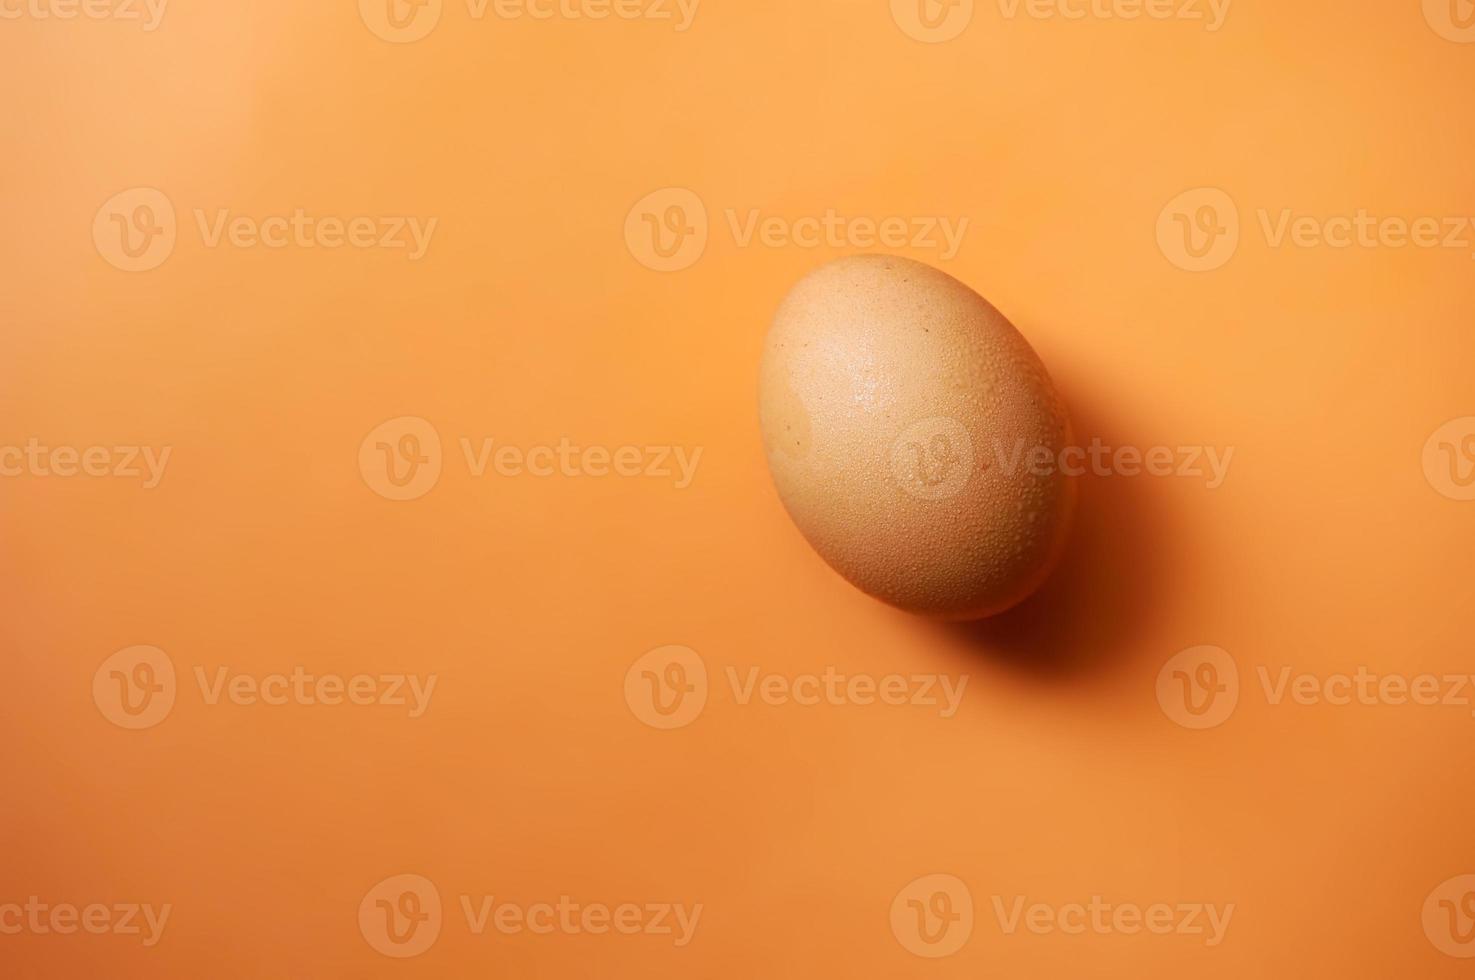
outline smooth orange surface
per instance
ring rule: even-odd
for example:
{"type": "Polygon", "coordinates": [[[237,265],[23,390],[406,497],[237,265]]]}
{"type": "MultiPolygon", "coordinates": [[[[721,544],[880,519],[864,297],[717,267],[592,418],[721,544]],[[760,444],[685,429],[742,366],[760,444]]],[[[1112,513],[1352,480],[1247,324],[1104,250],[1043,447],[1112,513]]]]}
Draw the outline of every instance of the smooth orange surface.
{"type": "Polygon", "coordinates": [[[1026,0],[912,8],[901,0],[704,0],[684,32],[673,21],[475,16],[458,0],[428,6],[173,0],[159,23],[36,17],[50,0],[1,2],[0,448],[70,447],[0,478],[0,646],[10,671],[0,712],[0,976],[33,977],[1459,977],[1473,951],[1475,683],[1463,703],[1413,704],[1393,683],[1366,703],[1272,701],[1278,677],[1470,675],[1475,444],[1475,404],[1475,229],[1459,248],[1348,241],[1334,216],[1473,216],[1475,25],[1469,3],[1235,0],[1216,31],[1202,21],[1049,14],[1026,0]],[[1081,437],[1114,446],[1234,448],[1225,480],[1115,474],[1085,478],[1073,549],[1043,595],[1005,619],[963,630],[918,622],[863,596],[823,565],[784,515],[765,471],[756,418],[756,366],[769,316],[791,283],[821,260],[881,250],[934,262],[986,295],[1028,336],[1063,388],[1081,437]],[[209,241],[195,215],[293,216],[436,219],[425,255],[375,247],[282,247],[209,241]],[[702,906],[689,943],[659,932],[471,929],[486,896],[518,913],[540,904],[702,906]],[[837,698],[740,697],[753,669],[762,677],[968,677],[958,710],[837,698]],[[1093,897],[1112,906],[1234,906],[1220,943],[1187,931],[1003,927],[1018,898],[1074,925],[1093,897]],[[752,209],[763,217],[968,218],[958,252],[780,223],[744,239],[752,209]],[[23,922],[32,895],[42,905],[171,907],[153,946],[106,914],[100,935],[23,922]],[[346,703],[354,676],[435,675],[426,710],[346,703]],[[250,703],[250,686],[296,671],[336,678],[340,702],[250,703]],[[622,446],[701,449],[693,478],[615,474],[622,446]],[[56,475],[86,459],[114,473],[128,447],[171,448],[162,478],[56,475]],[[472,475],[460,440],[549,449],[472,475]],[[559,442],[611,451],[580,475],[563,476],[559,442]],[[693,689],[706,671],[706,703],[650,700],[669,680],[693,689]],[[109,699],[148,687],[165,702],[147,719],[109,699]],[[1315,226],[1274,237],[1285,208],[1315,226]]]}

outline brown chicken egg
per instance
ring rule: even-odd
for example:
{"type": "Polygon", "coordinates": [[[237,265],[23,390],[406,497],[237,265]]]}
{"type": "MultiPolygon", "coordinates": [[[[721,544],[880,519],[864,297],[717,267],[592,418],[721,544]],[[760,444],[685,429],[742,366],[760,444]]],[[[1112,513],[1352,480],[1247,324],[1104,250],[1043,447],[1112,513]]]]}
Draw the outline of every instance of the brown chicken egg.
{"type": "Polygon", "coordinates": [[[1021,334],[984,298],[956,279],[926,264],[897,257],[867,255],[836,260],[805,276],[782,301],[767,337],[760,372],[760,420],[768,463],[780,498],[804,537],[833,568],[864,592],[911,612],[947,619],[974,619],[996,614],[1022,601],[1044,581],[1061,551],[1074,502],[1074,481],[1061,471],[1060,459],[1070,440],[1068,417],[1045,367],[1021,334]]]}

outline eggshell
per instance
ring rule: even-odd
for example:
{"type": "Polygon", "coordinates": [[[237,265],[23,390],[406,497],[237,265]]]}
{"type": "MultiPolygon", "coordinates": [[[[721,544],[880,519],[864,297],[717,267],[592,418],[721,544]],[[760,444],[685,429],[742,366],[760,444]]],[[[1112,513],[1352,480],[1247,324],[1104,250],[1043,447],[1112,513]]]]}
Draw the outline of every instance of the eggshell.
{"type": "Polygon", "coordinates": [[[1066,412],[1045,367],[1021,334],[986,300],[958,280],[928,265],[898,257],[858,256],[832,261],[803,278],[781,303],[768,335],[760,371],[760,419],[767,458],[780,498],[803,535],[829,564],[864,592],[908,611],[946,619],[974,619],[998,613],[1022,601],[1044,581],[1062,549],[1075,497],[1074,481],[1058,465],[1071,437],[1066,412]]]}

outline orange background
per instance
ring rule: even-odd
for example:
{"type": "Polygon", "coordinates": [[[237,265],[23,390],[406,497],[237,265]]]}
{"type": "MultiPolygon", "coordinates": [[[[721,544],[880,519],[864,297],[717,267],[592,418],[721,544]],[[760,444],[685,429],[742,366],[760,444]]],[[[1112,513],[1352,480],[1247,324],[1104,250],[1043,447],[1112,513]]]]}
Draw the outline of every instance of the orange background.
{"type": "Polygon", "coordinates": [[[1215,34],[1193,22],[1009,18],[986,2],[958,39],[923,44],[900,30],[883,0],[705,0],[689,32],[651,21],[472,20],[457,2],[419,43],[380,40],[349,3],[176,3],[157,31],[103,21],[1,20],[0,444],[173,446],[161,486],[116,479],[0,478],[0,640],[12,671],[0,717],[5,763],[0,901],[172,903],[159,945],[121,936],[0,935],[0,972],[12,977],[893,976],[1451,976],[1469,968],[1430,945],[1419,912],[1431,888],[1475,869],[1469,708],[1268,704],[1254,672],[1469,672],[1475,507],[1432,490],[1420,464],[1426,438],[1450,418],[1475,414],[1472,249],[1271,248],[1256,213],[1473,215],[1475,47],[1438,36],[1417,3],[1239,0],[1215,34]],[[986,626],[947,630],[887,609],[846,585],[807,548],[771,490],[756,426],[754,376],[768,317],[800,274],[852,248],[740,247],[727,229],[726,209],[777,215],[967,215],[971,228],[957,258],[906,248],[981,290],[1023,330],[1061,383],[1081,434],[1118,444],[1235,446],[1229,480],[1090,478],[1067,564],[1030,605],[986,626]],[[440,219],[430,252],[204,247],[191,210],[280,215],[300,207],[319,215],[421,215],[440,219]],[[193,667],[261,675],[300,666],[314,673],[437,673],[434,701],[421,719],[384,707],[207,705],[193,667]],[[697,937],[469,934],[457,904],[462,893],[510,901],[702,903],[697,937]],[[461,436],[517,445],[702,446],[697,479],[471,477],[455,442],[461,436]],[[1236,905],[1223,944],[1192,936],[1002,933],[990,898],[1236,905]],[[963,707],[738,704],[726,667],[784,674],[967,673],[963,707]],[[125,274],[99,256],[90,228],[104,200],[137,185],[162,189],[179,211],[179,245],[158,270],[125,274]],[[374,883],[403,872],[434,880],[447,910],[440,940],[416,959],[385,959],[359,935],[357,907],[374,883]],[[365,433],[399,415],[426,418],[445,441],[445,474],[421,500],[392,503],[368,489],[356,461],[365,433]],[[707,204],[712,235],[700,262],[666,275],[636,262],[623,233],[632,203],[663,187],[689,187],[707,204]],[[158,727],[128,732],[105,719],[90,694],[99,664],[135,643],[164,649],[179,672],[178,703],[158,727]],[[1159,251],[1154,227],[1169,200],[1193,187],[1222,187],[1239,206],[1243,240],[1222,269],[1185,273],[1159,251]],[[624,701],[625,673],[645,652],[672,643],[697,650],[712,677],[707,709],[686,729],[648,728],[624,701]],[[944,960],[912,956],[889,927],[891,900],[915,877],[954,874],[971,889],[977,921],[967,945],[944,960]],[[1243,692],[1231,718],[1206,732],[1174,725],[1154,696],[1159,667],[1199,643],[1224,647],[1238,663],[1243,692]]]}

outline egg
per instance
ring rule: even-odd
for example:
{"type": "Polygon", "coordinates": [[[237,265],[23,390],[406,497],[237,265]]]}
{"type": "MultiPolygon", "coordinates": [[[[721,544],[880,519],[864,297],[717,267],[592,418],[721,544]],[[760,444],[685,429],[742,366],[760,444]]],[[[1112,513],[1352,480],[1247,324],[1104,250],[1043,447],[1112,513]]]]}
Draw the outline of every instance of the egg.
{"type": "Polygon", "coordinates": [[[939,269],[900,257],[865,255],[831,261],[802,278],[781,302],[767,336],[760,369],[760,421],[765,451],[777,493],[799,531],[826,562],[862,591],[904,610],[942,619],[976,619],[1000,613],[1023,600],[1043,583],[1063,549],[1075,499],[1074,468],[1060,464],[1071,437],[1066,411],[1044,364],[1017,329],[981,295],[939,269]]]}

